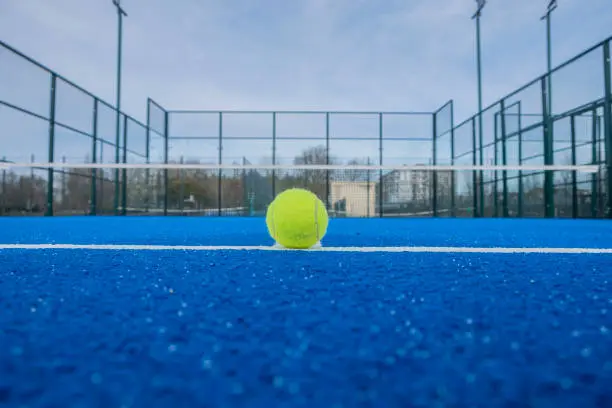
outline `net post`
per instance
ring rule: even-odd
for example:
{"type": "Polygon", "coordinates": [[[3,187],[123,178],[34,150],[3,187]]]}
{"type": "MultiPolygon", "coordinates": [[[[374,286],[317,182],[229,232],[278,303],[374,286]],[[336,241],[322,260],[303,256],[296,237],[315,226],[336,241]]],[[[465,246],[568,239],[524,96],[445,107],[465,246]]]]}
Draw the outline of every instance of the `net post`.
{"type": "MultiPolygon", "coordinates": [[[[437,120],[438,112],[434,112],[432,115],[432,122],[433,127],[432,132],[432,163],[434,166],[437,165],[437,120]]],[[[438,216],[437,189],[437,172],[432,170],[432,208],[433,216],[436,217],[438,216]]]]}
{"type": "MultiPolygon", "coordinates": [[[[382,167],[383,164],[383,117],[382,113],[379,113],[379,162],[382,167]]],[[[379,172],[379,216],[381,219],[384,215],[383,206],[384,199],[383,201],[383,173],[382,168],[379,172]]]]}
{"type": "MultiPolygon", "coordinates": [[[[505,119],[506,113],[505,99],[500,100],[501,109],[501,113],[500,117],[501,125],[501,132],[502,154],[502,163],[505,167],[507,164],[507,153],[506,134],[507,136],[506,127],[506,123],[505,119]]],[[[503,217],[505,218],[509,217],[508,198],[508,180],[507,171],[503,169],[502,173],[503,203],[503,217]]]]}
{"type": "MultiPolygon", "coordinates": [[[[93,110],[92,153],[92,163],[97,163],[97,154],[98,134],[97,130],[98,118],[98,114],[99,100],[96,98],[94,98],[93,110]]],[[[90,202],[89,215],[96,215],[97,209],[97,169],[93,167],[91,174],[90,202]]]]}
{"type": "MultiPolygon", "coordinates": [[[[551,130],[552,124],[551,115],[549,111],[547,87],[546,75],[540,79],[541,86],[541,90],[543,117],[543,135],[544,159],[545,165],[553,165],[553,151],[552,134],[551,130]]],[[[545,218],[553,218],[555,214],[554,191],[553,179],[554,175],[551,171],[546,171],[544,174],[544,196],[545,218]]]]}
{"type": "MultiPolygon", "coordinates": [[[[121,200],[122,207],[121,214],[126,216],[127,212],[127,168],[122,169],[121,200]]],[[[123,155],[122,160],[125,165],[127,162],[127,154],[128,132],[128,116],[123,114],[123,155]]]]}
{"type": "MultiPolygon", "coordinates": [[[[57,77],[55,73],[51,73],[50,96],[50,106],[49,119],[48,140],[49,144],[48,149],[48,160],[51,164],[54,160],[55,140],[55,123],[56,101],[57,77]]],[[[54,212],[54,169],[49,167],[48,172],[47,197],[47,203],[46,216],[53,216],[54,212]]]]}
{"type": "Polygon", "coordinates": [[[605,137],[604,135],[606,158],[605,156],[606,167],[605,176],[607,184],[605,217],[612,219],[612,81],[611,64],[610,39],[603,44],[603,57],[605,90],[604,113],[604,121],[605,137]]]}
{"type": "MultiPolygon", "coordinates": [[[[575,116],[573,113],[570,117],[570,126],[571,148],[571,161],[572,165],[576,165],[577,160],[576,153],[576,137],[575,120],[575,116]]],[[[572,184],[572,218],[578,218],[578,207],[577,184],[577,176],[576,171],[573,171],[571,176],[572,184]]]]}

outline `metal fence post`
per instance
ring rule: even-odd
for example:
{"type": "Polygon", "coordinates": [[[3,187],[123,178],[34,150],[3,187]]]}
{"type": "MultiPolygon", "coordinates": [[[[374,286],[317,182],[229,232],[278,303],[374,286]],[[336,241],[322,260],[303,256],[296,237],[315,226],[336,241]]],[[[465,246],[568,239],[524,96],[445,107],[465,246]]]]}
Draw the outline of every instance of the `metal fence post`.
{"type": "MultiPolygon", "coordinates": [[[[523,148],[522,143],[522,106],[519,100],[518,109],[518,136],[517,134],[518,142],[518,164],[522,166],[522,152],[523,148]]],[[[519,170],[518,177],[518,215],[521,219],[524,215],[523,190],[523,172],[519,170]]]]}
{"type": "MultiPolygon", "coordinates": [[[[433,127],[432,130],[432,161],[434,166],[438,165],[437,164],[437,120],[438,112],[434,112],[432,116],[433,127]]],[[[437,173],[434,169],[432,172],[432,206],[433,216],[438,217],[437,189],[438,191],[437,180],[438,182],[437,173]]]]}
{"type": "MultiPolygon", "coordinates": [[[[98,110],[99,102],[97,98],[95,98],[93,108],[93,121],[92,144],[92,163],[97,163],[97,146],[98,140],[97,136],[98,134],[97,130],[98,118],[98,110]]],[[[97,209],[97,169],[93,167],[91,177],[90,204],[90,215],[96,215],[97,209]]]]}
{"type": "MultiPolygon", "coordinates": [[[[500,103],[501,107],[501,114],[500,118],[501,122],[501,132],[502,154],[502,165],[506,166],[508,164],[507,162],[506,125],[505,117],[506,113],[505,101],[503,98],[500,103]]],[[[503,208],[502,213],[505,218],[509,217],[508,198],[508,182],[507,169],[502,171],[503,204],[503,208]]]]}
{"type": "MultiPolygon", "coordinates": [[[[494,138],[493,140],[494,156],[494,166],[499,164],[498,152],[498,148],[497,148],[500,136],[498,130],[498,123],[501,111],[494,113],[494,130],[493,134],[494,138]]],[[[499,217],[498,182],[498,171],[495,169],[493,179],[493,217],[499,217]]]]}
{"type": "MultiPolygon", "coordinates": [[[[451,147],[450,145],[451,150],[450,154],[451,158],[451,165],[455,165],[455,148],[454,129],[455,131],[454,122],[454,104],[451,100],[450,110],[451,120],[450,129],[451,147]]],[[[451,172],[451,216],[454,217],[456,216],[456,196],[455,198],[456,190],[456,172],[451,172]]]]}
{"type": "MultiPolygon", "coordinates": [[[[571,148],[571,164],[575,166],[577,161],[576,150],[576,136],[575,119],[575,115],[572,114],[570,117],[570,126],[571,148]]],[[[571,176],[572,188],[572,217],[577,219],[578,215],[578,207],[577,184],[577,175],[575,171],[573,171],[571,176]]]]}
{"type": "MultiPolygon", "coordinates": [[[[478,90],[478,133],[479,155],[479,161],[481,166],[484,165],[483,136],[482,99],[482,79],[481,46],[481,39],[480,20],[485,1],[477,1],[477,5],[478,7],[476,12],[471,19],[476,19],[476,31],[477,53],[477,68],[478,90]]],[[[480,181],[479,186],[479,194],[480,216],[484,218],[484,172],[480,169],[479,174],[480,181]]]]}
{"type": "MultiPolygon", "coordinates": [[[[3,168],[2,171],[1,186],[2,196],[0,196],[0,215],[3,215],[4,213],[7,209],[6,196],[6,169],[3,168]]],[[[6,157],[2,157],[2,162],[6,162],[6,157]]]]}
{"type": "MultiPolygon", "coordinates": [[[[54,160],[55,138],[55,123],[56,97],[57,77],[53,72],[51,75],[51,88],[49,121],[48,138],[49,143],[48,150],[48,161],[53,164],[54,160]]],[[[47,205],[46,216],[52,216],[54,212],[54,169],[49,167],[48,172],[47,199],[47,205]]]]}
{"type": "MultiPolygon", "coordinates": [[[[379,162],[382,167],[383,164],[383,114],[379,112],[379,162]]],[[[384,200],[383,199],[383,191],[384,193],[383,184],[383,173],[382,168],[379,172],[379,215],[381,218],[384,216],[383,205],[384,200]]]]}
{"type": "MultiPolygon", "coordinates": [[[[169,116],[168,112],[164,110],[164,164],[168,165],[169,157],[169,136],[168,131],[169,127],[168,123],[169,119],[169,116]]],[[[166,167],[163,172],[164,184],[164,194],[163,211],[164,217],[168,215],[169,186],[168,169],[166,167]]]]}
{"type": "MultiPolygon", "coordinates": [[[[329,165],[330,163],[330,113],[326,112],[326,152],[326,164],[329,165]]],[[[326,207],[328,212],[330,209],[330,193],[331,195],[330,186],[330,172],[328,169],[326,172],[326,207]]]]}
{"type": "MultiPolygon", "coordinates": [[[[541,79],[541,90],[543,117],[543,132],[544,162],[545,165],[553,165],[553,145],[551,128],[553,126],[549,110],[547,92],[547,85],[546,76],[541,79]]],[[[550,218],[555,217],[554,190],[554,174],[550,171],[544,171],[544,203],[545,217],[550,218]]]]}
{"type": "Polygon", "coordinates": [[[612,219],[612,84],[610,42],[610,40],[605,42],[603,48],[605,92],[604,113],[605,145],[606,159],[605,157],[606,167],[605,175],[607,183],[606,200],[606,207],[605,216],[612,219]]]}
{"type": "MultiPolygon", "coordinates": [[[[122,215],[126,215],[127,211],[126,209],[127,205],[127,169],[123,167],[122,172],[122,186],[121,184],[122,190],[122,215]]],[[[128,119],[127,115],[123,115],[123,156],[122,160],[125,165],[127,163],[127,159],[128,127],[128,119]]]]}
{"type": "MultiPolygon", "coordinates": [[[[479,216],[479,202],[478,198],[479,194],[478,177],[477,171],[473,170],[472,172],[473,194],[473,214],[474,218],[479,216]]],[[[471,119],[472,135],[472,144],[473,148],[472,155],[472,162],[473,166],[477,166],[477,160],[476,137],[476,125],[475,127],[476,120],[474,115],[471,119]]]]}
{"type": "MultiPolygon", "coordinates": [[[[273,111],[272,116],[272,165],[276,165],[276,144],[277,134],[276,136],[277,128],[277,113],[273,111]]],[[[276,198],[276,173],[275,169],[272,169],[272,199],[276,198]]]]}
{"type": "MultiPolygon", "coordinates": [[[[119,110],[115,109],[116,118],[116,122],[115,153],[115,163],[120,164],[120,159],[121,140],[120,129],[121,123],[120,118],[121,114],[119,110]]],[[[120,170],[116,167],[115,172],[114,181],[115,179],[114,198],[114,211],[115,215],[119,215],[119,207],[120,185],[120,170]]]]}
{"type": "MultiPolygon", "coordinates": [[[[151,133],[150,129],[151,115],[151,103],[150,98],[147,102],[146,115],[146,129],[145,160],[147,165],[150,164],[150,147],[151,133]]],[[[145,175],[146,181],[145,183],[147,192],[145,196],[145,211],[148,212],[150,203],[150,169],[147,167],[145,170],[145,175]]]]}
{"type": "Polygon", "coordinates": [[[598,196],[598,213],[605,217],[606,215],[606,207],[605,194],[606,186],[606,174],[607,170],[605,167],[605,154],[604,150],[605,146],[605,133],[603,121],[603,112],[602,115],[597,115],[596,125],[595,126],[596,140],[598,140],[596,151],[597,162],[599,165],[604,164],[604,168],[599,170],[597,174],[598,196]]]}
{"type": "MultiPolygon", "coordinates": [[[[598,164],[598,138],[597,131],[598,127],[597,125],[598,119],[597,110],[595,107],[592,111],[591,142],[591,160],[593,165],[598,164]]],[[[599,172],[591,174],[591,217],[596,219],[599,199],[598,192],[598,182],[599,172]]]]}
{"type": "MultiPolygon", "coordinates": [[[[223,148],[223,113],[219,111],[218,147],[218,164],[220,165],[222,164],[223,148]]],[[[218,216],[222,216],[222,187],[223,189],[222,182],[222,169],[219,167],[218,174],[218,216]]]]}

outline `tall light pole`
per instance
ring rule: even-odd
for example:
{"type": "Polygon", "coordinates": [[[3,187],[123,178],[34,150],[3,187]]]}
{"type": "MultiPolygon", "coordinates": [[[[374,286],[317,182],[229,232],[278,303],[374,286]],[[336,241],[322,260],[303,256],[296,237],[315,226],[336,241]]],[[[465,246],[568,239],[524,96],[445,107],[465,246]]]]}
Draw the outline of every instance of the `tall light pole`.
{"type": "MultiPolygon", "coordinates": [[[[116,7],[118,20],[117,35],[117,39],[118,43],[117,48],[116,88],[116,134],[115,159],[116,163],[119,163],[120,157],[120,126],[121,104],[121,80],[122,58],[122,34],[123,16],[127,17],[127,14],[121,6],[121,0],[112,0],[114,6],[116,7]]],[[[119,204],[120,184],[119,169],[115,169],[115,193],[114,204],[115,214],[118,214],[119,204]]],[[[123,180],[124,184],[127,181],[123,180]]]]}
{"type": "Polygon", "coordinates": [[[552,52],[551,27],[551,15],[553,11],[557,8],[557,0],[550,0],[548,6],[546,14],[540,19],[546,21],[547,50],[547,80],[548,96],[547,101],[550,115],[552,112],[552,103],[551,82],[552,60],[551,56],[552,52]]]}
{"type": "MultiPolygon", "coordinates": [[[[552,100],[552,73],[551,50],[552,43],[551,38],[551,13],[556,9],[557,5],[556,0],[549,0],[547,12],[541,19],[546,21],[547,44],[547,57],[546,104],[546,108],[544,120],[545,131],[544,138],[544,157],[546,165],[552,165],[554,161],[553,145],[554,135],[552,100]]],[[[554,206],[554,183],[553,174],[546,172],[544,179],[545,213],[545,217],[553,217],[555,209],[554,206]]]]}
{"type": "MultiPolygon", "coordinates": [[[[476,31],[477,53],[477,75],[478,97],[478,122],[479,132],[478,136],[479,144],[479,163],[481,166],[484,164],[483,145],[482,107],[482,81],[481,58],[480,20],[482,10],[486,4],[486,0],[476,0],[477,5],[477,9],[472,18],[476,20],[476,31]]],[[[484,216],[484,187],[483,182],[484,172],[480,169],[479,178],[479,184],[478,188],[479,194],[479,205],[480,209],[478,213],[481,217],[484,216]]],[[[475,190],[478,186],[474,186],[475,190]]]]}

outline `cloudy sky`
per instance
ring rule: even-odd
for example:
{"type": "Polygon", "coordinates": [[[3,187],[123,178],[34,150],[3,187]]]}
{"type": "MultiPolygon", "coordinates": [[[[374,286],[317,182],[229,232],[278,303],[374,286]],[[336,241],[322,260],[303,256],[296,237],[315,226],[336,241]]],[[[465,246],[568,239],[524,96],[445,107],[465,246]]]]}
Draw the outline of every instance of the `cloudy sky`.
{"type": "MultiPolygon", "coordinates": [[[[122,4],[129,15],[124,21],[123,111],[145,122],[147,96],[169,109],[348,110],[433,111],[452,98],[457,123],[477,111],[475,57],[475,23],[470,19],[477,3],[469,0],[291,0],[216,0],[122,0],[122,4]]],[[[107,101],[115,103],[116,11],[110,0],[3,0],[0,4],[0,39],[107,101]]],[[[545,24],[539,20],[549,0],[489,0],[482,14],[483,102],[487,105],[546,71],[545,24]]],[[[553,65],[612,35],[612,7],[609,0],[560,0],[553,20],[553,65]]],[[[44,111],[48,99],[47,78],[0,52],[0,98],[44,111]]],[[[269,141],[227,141],[225,149],[233,159],[253,151],[255,162],[269,150],[269,141]]],[[[421,142],[406,143],[390,142],[384,154],[401,161],[403,157],[427,156],[429,148],[421,142]]],[[[347,149],[354,149],[354,156],[377,155],[378,142],[365,140],[359,143],[338,140],[332,147],[336,155],[345,157],[347,149]]],[[[174,153],[215,157],[217,148],[213,141],[175,142],[174,153]]],[[[347,124],[338,119],[337,129],[351,129],[368,137],[377,131],[376,118],[347,124]]],[[[177,117],[174,130],[183,135],[196,123],[211,122],[206,135],[215,135],[214,119],[177,117]]],[[[44,126],[23,125],[21,139],[41,140],[37,153],[44,154],[44,126]]],[[[307,125],[295,118],[287,118],[286,133],[296,135],[305,129],[319,129],[324,125],[319,118],[307,125]]],[[[80,158],[90,150],[82,137],[78,143],[59,142],[61,153],[80,158]]],[[[291,156],[310,141],[279,141],[279,157],[291,156]]],[[[63,109],[88,118],[89,105],[75,96],[63,109]]],[[[249,118],[236,132],[270,127],[270,119],[249,118]]],[[[429,119],[413,118],[402,125],[414,129],[410,136],[421,137],[429,119]]],[[[11,157],[30,155],[32,149],[1,141],[11,157]]],[[[565,82],[573,83],[586,76],[576,70],[565,82]]],[[[592,67],[601,62],[594,58],[592,67]]]]}

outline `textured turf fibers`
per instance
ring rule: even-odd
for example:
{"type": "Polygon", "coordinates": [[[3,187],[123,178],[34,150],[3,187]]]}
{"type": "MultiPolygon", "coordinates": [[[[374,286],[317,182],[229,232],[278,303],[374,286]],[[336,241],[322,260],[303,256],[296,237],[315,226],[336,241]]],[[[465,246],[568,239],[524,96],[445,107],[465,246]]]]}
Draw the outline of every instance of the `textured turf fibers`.
{"type": "MultiPolygon", "coordinates": [[[[375,219],[331,219],[323,245],[328,246],[402,246],[411,245],[434,246],[481,246],[592,247],[612,247],[612,223],[599,220],[561,220],[467,219],[375,219]]],[[[252,245],[269,245],[273,243],[267,232],[264,218],[182,217],[54,217],[50,218],[0,218],[0,243],[50,243],[95,244],[107,243],[122,244],[252,245]]]]}
{"type": "MultiPolygon", "coordinates": [[[[467,406],[606,407],[612,403],[612,255],[535,255],[257,252],[226,251],[178,252],[51,250],[0,250],[0,406],[33,406],[156,407],[160,406],[346,407],[467,406]]],[[[20,233],[23,241],[74,243],[108,242],[151,243],[134,230],[154,227],[153,220],[124,220],[125,235],[114,230],[121,222],[100,219],[89,234],[82,232],[97,222],[89,220],[39,220],[41,228],[3,229],[0,236],[4,242],[20,233]]],[[[497,220],[479,234],[456,220],[432,220],[432,230],[441,236],[445,223],[455,245],[478,238],[492,245],[507,245],[523,236],[523,245],[545,246],[543,236],[573,234],[554,230],[555,223],[543,234],[541,221],[508,230],[505,235],[497,220]]],[[[210,244],[206,231],[191,228],[182,220],[158,221],[158,233],[177,244],[186,236],[200,236],[200,243],[210,244]]],[[[591,229],[573,231],[574,240],[584,246],[598,246],[608,225],[594,222],[591,229]]],[[[357,222],[349,222],[336,236],[377,237],[371,230],[358,231],[357,222]]],[[[429,234],[407,227],[404,234],[418,237],[408,244],[428,245],[429,234]]],[[[214,219],[210,230],[223,240],[222,222],[214,219]]],[[[260,239],[249,244],[265,244],[266,237],[253,229],[252,234],[260,239]]],[[[249,233],[229,229],[227,233],[249,239],[249,233]]],[[[573,246],[550,237],[549,245],[573,246]]],[[[382,220],[370,225],[393,225],[382,220]]]]}

